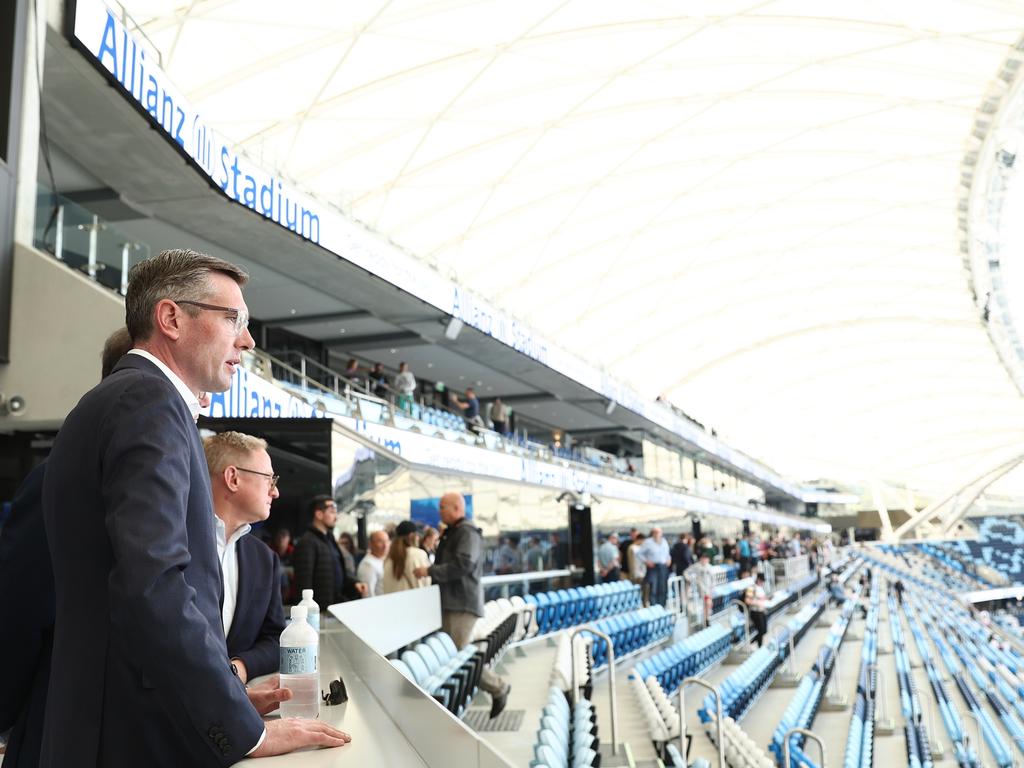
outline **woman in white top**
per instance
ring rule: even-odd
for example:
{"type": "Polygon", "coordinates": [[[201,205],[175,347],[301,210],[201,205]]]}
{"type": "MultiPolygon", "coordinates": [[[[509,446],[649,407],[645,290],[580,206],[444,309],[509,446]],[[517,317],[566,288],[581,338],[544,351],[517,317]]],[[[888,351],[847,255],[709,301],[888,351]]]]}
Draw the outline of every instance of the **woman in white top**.
{"type": "Polygon", "coordinates": [[[426,553],[418,547],[419,536],[415,524],[410,521],[403,521],[395,528],[395,535],[384,563],[383,592],[385,594],[431,585],[431,579],[427,577],[418,579],[413,576],[414,569],[421,567],[429,567],[430,563],[426,553]]]}

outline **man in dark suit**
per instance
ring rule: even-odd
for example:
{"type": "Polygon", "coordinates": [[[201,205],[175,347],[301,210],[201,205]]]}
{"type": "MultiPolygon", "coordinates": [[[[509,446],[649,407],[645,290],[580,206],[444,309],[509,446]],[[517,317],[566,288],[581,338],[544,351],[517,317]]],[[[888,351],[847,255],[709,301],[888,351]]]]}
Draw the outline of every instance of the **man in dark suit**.
{"type": "Polygon", "coordinates": [[[44,474],[43,509],[54,573],[56,600],[55,632],[41,756],[41,766],[228,766],[247,756],[278,754],[309,744],[342,745],[349,737],[321,722],[292,719],[264,723],[229,664],[220,616],[222,590],[208,472],[195,422],[201,392],[226,391],[243,351],[253,347],[241,286],[248,276],[232,264],[201,254],[181,250],[164,252],[132,269],[126,300],[126,324],[136,347],[71,411],[57,437],[44,474]]]}
{"type": "Polygon", "coordinates": [[[269,516],[271,504],[280,494],[265,440],[230,430],[204,439],[204,449],[211,480],[214,509],[217,519],[217,544],[224,584],[222,616],[229,657],[243,683],[252,678],[276,672],[279,667],[279,637],[285,626],[281,597],[279,560],[271,549],[250,532],[252,524],[266,520],[269,516]]]}
{"type": "MultiPolygon", "coordinates": [[[[20,586],[0,590],[0,616],[11,617],[0,634],[0,677],[6,682],[0,689],[0,732],[10,731],[3,763],[6,768],[35,768],[39,763],[52,646],[55,605],[53,576],[42,511],[42,490],[46,461],[30,471],[16,492],[12,504],[12,511],[0,537],[0,584],[20,586]]],[[[126,328],[122,327],[107,338],[101,357],[101,378],[106,378],[120,359],[133,345],[126,328]]]]}
{"type": "Polygon", "coordinates": [[[308,502],[307,509],[311,519],[310,526],[297,542],[293,556],[296,594],[300,595],[303,589],[313,589],[314,599],[324,613],[330,605],[346,600],[359,599],[367,594],[366,584],[347,577],[342,554],[333,534],[333,529],[337,521],[337,508],[334,499],[327,495],[316,495],[308,502]]]}

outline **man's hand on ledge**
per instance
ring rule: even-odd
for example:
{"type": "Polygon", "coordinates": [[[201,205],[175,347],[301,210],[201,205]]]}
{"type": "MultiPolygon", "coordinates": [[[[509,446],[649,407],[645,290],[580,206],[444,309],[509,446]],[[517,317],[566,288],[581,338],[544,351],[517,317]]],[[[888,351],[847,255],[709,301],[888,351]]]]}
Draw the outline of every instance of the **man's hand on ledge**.
{"type": "Polygon", "coordinates": [[[290,718],[266,721],[266,737],[261,745],[250,756],[255,758],[286,754],[301,748],[310,746],[325,747],[340,747],[351,741],[351,736],[318,720],[290,718]]]}

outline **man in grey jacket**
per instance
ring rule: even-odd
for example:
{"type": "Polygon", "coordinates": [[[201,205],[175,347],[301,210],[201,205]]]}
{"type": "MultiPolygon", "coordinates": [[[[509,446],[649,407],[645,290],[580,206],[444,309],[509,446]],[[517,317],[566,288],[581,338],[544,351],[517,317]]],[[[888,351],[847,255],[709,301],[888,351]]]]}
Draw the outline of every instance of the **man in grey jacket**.
{"type": "MultiPolygon", "coordinates": [[[[484,615],[484,605],[481,581],[483,566],[482,532],[465,519],[465,502],[461,494],[450,492],[441,497],[439,508],[441,521],[447,526],[440,539],[433,566],[414,569],[415,578],[429,576],[440,589],[442,616],[442,630],[449,634],[458,648],[463,648],[472,641],[474,627],[478,619],[484,615]]],[[[492,696],[490,717],[494,718],[505,708],[510,686],[491,670],[485,667],[481,675],[480,687],[492,696]]]]}

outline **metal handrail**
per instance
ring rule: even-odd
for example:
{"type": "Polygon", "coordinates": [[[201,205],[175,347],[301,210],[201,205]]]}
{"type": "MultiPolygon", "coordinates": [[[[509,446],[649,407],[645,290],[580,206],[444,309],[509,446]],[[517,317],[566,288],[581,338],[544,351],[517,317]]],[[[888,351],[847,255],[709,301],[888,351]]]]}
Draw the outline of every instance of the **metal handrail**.
{"type": "Polygon", "coordinates": [[[717,744],[719,760],[719,768],[726,768],[725,755],[723,725],[724,718],[721,696],[717,689],[701,678],[695,677],[688,677],[681,682],[678,691],[680,727],[680,752],[683,756],[685,761],[686,752],[685,737],[686,730],[685,715],[685,690],[688,685],[695,684],[710,690],[716,699],[717,744]]]}
{"type": "Polygon", "coordinates": [[[615,678],[615,651],[610,637],[605,633],[589,625],[584,625],[574,629],[570,634],[570,655],[573,703],[578,703],[579,693],[578,674],[577,670],[574,638],[582,632],[589,632],[604,640],[608,646],[609,684],[611,727],[612,754],[617,756],[617,708],[615,678]]]}
{"type": "MultiPolygon", "coordinates": [[[[784,670],[791,674],[795,674],[795,670],[793,660],[795,652],[794,641],[793,637],[794,633],[790,632],[787,637],[789,651],[785,661],[784,670]]],[[[774,634],[769,636],[769,643],[772,643],[777,650],[779,646],[777,639],[787,627],[778,625],[774,634]]]]}
{"type": "Polygon", "coordinates": [[[820,764],[821,768],[825,768],[826,764],[826,749],[823,740],[813,732],[805,728],[795,727],[788,730],[784,736],[783,747],[783,764],[784,768],[789,768],[790,764],[790,737],[797,734],[803,735],[808,738],[813,739],[819,745],[821,761],[820,764]]]}
{"type": "Polygon", "coordinates": [[[744,615],[744,642],[743,647],[749,647],[750,643],[750,614],[749,607],[741,600],[737,598],[733,598],[729,604],[730,606],[734,604],[738,605],[744,615]]]}
{"type": "MultiPolygon", "coordinates": [[[[986,746],[981,721],[974,711],[968,708],[965,713],[975,721],[977,728],[979,746],[977,748],[977,752],[979,765],[985,766],[983,758],[986,750],[986,746]]],[[[965,729],[965,742],[967,739],[967,734],[965,729]]]]}

